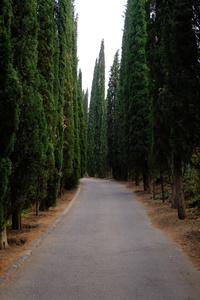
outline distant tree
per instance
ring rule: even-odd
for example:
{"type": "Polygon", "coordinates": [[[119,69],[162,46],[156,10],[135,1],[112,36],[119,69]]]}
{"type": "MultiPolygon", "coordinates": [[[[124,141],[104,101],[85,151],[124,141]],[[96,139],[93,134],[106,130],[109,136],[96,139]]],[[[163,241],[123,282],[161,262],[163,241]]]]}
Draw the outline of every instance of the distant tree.
{"type": "Polygon", "coordinates": [[[82,81],[82,74],[81,70],[79,70],[78,79],[78,108],[79,126],[79,134],[80,152],[80,176],[83,177],[86,172],[87,158],[87,133],[86,129],[84,112],[83,107],[83,100],[82,81]]]}
{"type": "Polygon", "coordinates": [[[101,147],[101,141],[102,121],[102,117],[104,112],[105,106],[105,61],[104,46],[104,42],[102,39],[101,46],[99,56],[96,62],[95,66],[92,86],[91,97],[90,108],[89,112],[88,133],[88,174],[91,176],[100,176],[101,164],[101,153],[100,155],[101,147]]]}
{"type": "Polygon", "coordinates": [[[107,106],[105,105],[103,112],[101,126],[100,143],[100,158],[99,163],[98,176],[101,178],[105,178],[107,175],[108,168],[107,157],[107,151],[108,153],[107,147],[108,149],[107,142],[107,106]]]}
{"type": "Polygon", "coordinates": [[[88,101],[89,95],[88,90],[87,88],[86,92],[83,93],[83,104],[84,118],[86,129],[87,131],[88,123],[88,101]]]}
{"type": "Polygon", "coordinates": [[[87,169],[89,176],[94,177],[96,172],[96,163],[94,154],[95,144],[95,119],[96,121],[95,114],[96,101],[97,93],[97,87],[98,79],[97,75],[98,61],[96,60],[94,69],[92,85],[90,103],[88,121],[87,141],[87,169]]]}
{"type": "Polygon", "coordinates": [[[11,165],[10,156],[13,150],[16,137],[16,133],[19,121],[19,109],[18,104],[20,101],[21,95],[21,91],[18,77],[16,72],[13,66],[13,58],[11,46],[11,31],[10,31],[12,12],[11,1],[3,0],[0,4],[0,76],[0,134],[1,138],[0,143],[0,249],[6,246],[7,242],[6,238],[1,239],[1,235],[5,225],[5,209],[7,209],[5,202],[5,196],[8,186],[9,179],[11,172],[11,165]]]}
{"type": "Polygon", "coordinates": [[[117,99],[117,95],[119,82],[119,67],[120,69],[119,60],[119,51],[117,51],[114,58],[113,64],[111,67],[110,72],[110,76],[108,86],[107,96],[106,103],[107,108],[106,112],[107,114],[106,123],[106,128],[107,134],[106,132],[107,140],[107,146],[108,150],[107,157],[108,170],[110,174],[112,174],[113,166],[114,143],[114,133],[115,113],[115,108],[117,99]]]}
{"type": "Polygon", "coordinates": [[[40,167],[44,164],[46,149],[46,123],[43,111],[42,103],[38,92],[39,82],[37,67],[37,2],[31,0],[28,2],[22,2],[17,0],[13,2],[13,14],[11,30],[12,42],[12,46],[14,50],[13,61],[14,66],[18,71],[19,77],[22,87],[22,98],[19,102],[20,112],[20,120],[16,136],[14,151],[11,156],[12,168],[12,173],[10,181],[10,197],[12,204],[12,229],[21,229],[21,213],[22,209],[30,205],[31,198],[35,196],[36,187],[38,174],[40,173],[40,167]]]}
{"type": "Polygon", "coordinates": [[[105,61],[104,44],[104,40],[102,40],[101,45],[98,61],[97,76],[98,80],[97,89],[96,108],[96,112],[95,119],[96,120],[95,125],[95,145],[94,154],[96,162],[96,173],[99,177],[99,173],[101,168],[101,153],[100,155],[101,147],[101,140],[102,122],[102,118],[104,113],[105,103],[105,61]]]}

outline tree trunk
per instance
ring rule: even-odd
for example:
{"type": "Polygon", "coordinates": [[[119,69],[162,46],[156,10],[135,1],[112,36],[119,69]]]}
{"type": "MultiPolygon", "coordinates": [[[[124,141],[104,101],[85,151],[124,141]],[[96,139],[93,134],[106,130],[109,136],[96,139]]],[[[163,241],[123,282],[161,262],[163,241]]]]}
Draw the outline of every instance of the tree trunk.
{"type": "Polygon", "coordinates": [[[163,204],[165,202],[165,198],[164,189],[163,179],[162,172],[160,176],[161,183],[162,197],[163,204]]]}
{"type": "Polygon", "coordinates": [[[155,201],[155,195],[156,197],[155,192],[156,192],[155,187],[155,179],[153,179],[153,198],[155,201]]]}
{"type": "Polygon", "coordinates": [[[4,224],[3,230],[0,234],[0,248],[1,250],[9,248],[8,247],[7,236],[6,227],[4,224]]]}
{"type": "Polygon", "coordinates": [[[175,196],[176,195],[175,188],[176,188],[174,182],[174,178],[173,176],[172,190],[171,204],[171,208],[174,209],[178,208],[176,207],[175,196]]]}
{"type": "Polygon", "coordinates": [[[135,185],[138,186],[139,186],[139,173],[136,172],[135,177],[135,185]]]}
{"type": "Polygon", "coordinates": [[[146,168],[143,172],[143,177],[144,191],[147,191],[150,195],[151,193],[151,181],[148,170],[146,168]]]}
{"type": "Polygon", "coordinates": [[[40,205],[39,210],[44,212],[48,212],[49,211],[49,207],[44,199],[40,205]]]}
{"type": "Polygon", "coordinates": [[[175,205],[177,209],[178,213],[178,218],[183,220],[188,218],[187,217],[186,206],[184,192],[183,188],[183,184],[182,167],[181,160],[178,156],[174,156],[174,199],[175,205]]]}
{"type": "Polygon", "coordinates": [[[36,216],[39,216],[39,207],[40,203],[39,198],[40,184],[40,179],[39,177],[38,182],[37,194],[36,199],[36,216]]]}
{"type": "Polygon", "coordinates": [[[21,221],[21,211],[20,213],[19,209],[15,208],[13,208],[12,215],[12,230],[21,230],[22,226],[21,221]]]}
{"type": "Polygon", "coordinates": [[[36,203],[36,216],[39,216],[39,198],[37,196],[36,203]]]}

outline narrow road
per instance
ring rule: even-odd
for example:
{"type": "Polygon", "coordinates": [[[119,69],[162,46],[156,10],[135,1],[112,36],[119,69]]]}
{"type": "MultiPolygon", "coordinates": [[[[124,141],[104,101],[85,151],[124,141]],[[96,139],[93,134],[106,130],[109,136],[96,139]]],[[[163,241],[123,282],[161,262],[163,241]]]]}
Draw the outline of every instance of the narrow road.
{"type": "Polygon", "coordinates": [[[100,180],[83,179],[80,196],[69,212],[33,252],[25,262],[0,289],[0,299],[5,300],[66,300],[164,300],[200,300],[200,273],[192,265],[187,257],[177,245],[163,232],[152,227],[145,209],[138,201],[134,194],[124,186],[118,183],[100,180]]]}

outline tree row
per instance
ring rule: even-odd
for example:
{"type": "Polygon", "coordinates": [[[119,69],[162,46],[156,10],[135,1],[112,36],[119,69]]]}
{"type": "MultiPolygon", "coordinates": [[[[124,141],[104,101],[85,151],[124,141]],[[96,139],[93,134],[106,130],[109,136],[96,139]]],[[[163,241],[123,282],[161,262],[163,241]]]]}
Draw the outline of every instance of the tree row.
{"type": "MultiPolygon", "coordinates": [[[[64,188],[69,189],[76,187],[79,180],[86,172],[86,130],[88,93],[82,92],[82,73],[77,74],[77,18],[75,14],[74,1],[70,0],[38,0],[20,1],[2,0],[0,4],[0,132],[1,139],[0,144],[0,233],[4,230],[8,219],[12,218],[12,229],[21,229],[21,212],[36,203],[36,213],[39,214],[39,210],[48,210],[50,206],[55,206],[59,194],[64,188]]],[[[5,246],[6,241],[1,241],[1,247],[5,246]]]]}
{"type": "Polygon", "coordinates": [[[138,185],[139,178],[143,178],[144,190],[151,192],[153,178],[162,178],[166,173],[171,176],[172,194],[171,201],[173,207],[177,208],[179,219],[187,218],[183,181],[183,173],[188,166],[196,169],[195,178],[197,185],[197,195],[200,187],[200,154],[199,150],[200,142],[200,97],[199,93],[200,87],[200,1],[175,0],[171,1],[164,0],[160,1],[128,0],[126,8],[123,34],[121,62],[119,63],[119,56],[117,51],[111,69],[107,96],[104,101],[104,74],[101,67],[104,63],[103,46],[95,65],[90,105],[88,129],[88,173],[92,176],[112,176],[116,179],[123,180],[135,180],[138,185]]]}

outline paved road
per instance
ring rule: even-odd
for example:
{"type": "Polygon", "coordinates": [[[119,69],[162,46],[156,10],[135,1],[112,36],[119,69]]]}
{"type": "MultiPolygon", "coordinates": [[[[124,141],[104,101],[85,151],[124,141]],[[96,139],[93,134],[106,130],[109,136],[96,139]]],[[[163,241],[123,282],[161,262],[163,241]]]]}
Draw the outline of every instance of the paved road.
{"type": "Polygon", "coordinates": [[[133,193],[122,185],[112,182],[97,180],[83,179],[81,193],[77,201],[70,211],[33,252],[28,259],[0,289],[0,300],[27,300],[31,299],[42,300],[147,300],[187,300],[200,300],[200,273],[193,267],[188,258],[184,255],[179,247],[163,232],[152,227],[149,219],[146,215],[145,209],[137,200],[133,193]]]}

